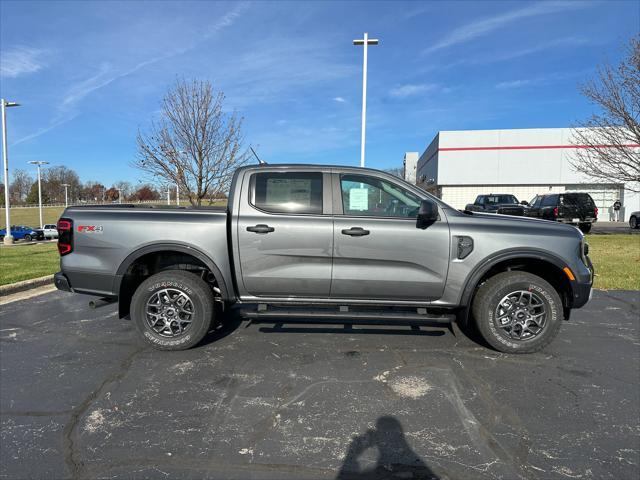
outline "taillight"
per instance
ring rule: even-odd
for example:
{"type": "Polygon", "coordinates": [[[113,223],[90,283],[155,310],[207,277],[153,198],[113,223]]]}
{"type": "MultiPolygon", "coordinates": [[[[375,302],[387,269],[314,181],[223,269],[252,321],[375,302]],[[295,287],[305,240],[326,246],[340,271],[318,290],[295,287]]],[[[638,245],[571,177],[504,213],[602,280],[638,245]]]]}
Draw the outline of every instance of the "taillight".
{"type": "Polygon", "coordinates": [[[66,255],[72,252],[73,248],[73,220],[65,218],[60,218],[57,224],[58,236],[58,249],[60,256],[66,255]]]}
{"type": "Polygon", "coordinates": [[[553,210],[553,214],[554,218],[557,218],[558,216],[558,207],[555,207],[553,210]]]}
{"type": "Polygon", "coordinates": [[[594,207],[594,217],[596,217],[597,219],[598,213],[599,211],[597,207],[594,207]]]}

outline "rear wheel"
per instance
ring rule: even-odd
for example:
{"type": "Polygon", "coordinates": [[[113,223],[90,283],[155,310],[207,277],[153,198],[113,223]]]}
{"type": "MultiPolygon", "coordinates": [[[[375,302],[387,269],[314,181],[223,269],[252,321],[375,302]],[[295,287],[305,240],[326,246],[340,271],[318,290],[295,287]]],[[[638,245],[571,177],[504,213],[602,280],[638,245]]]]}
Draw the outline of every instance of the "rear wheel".
{"type": "Polygon", "coordinates": [[[585,234],[589,233],[591,231],[592,225],[591,223],[585,223],[579,225],[579,229],[585,234]]]}
{"type": "Polygon", "coordinates": [[[640,224],[639,226],[638,220],[635,216],[631,216],[629,220],[629,225],[631,229],[634,229],[639,228],[640,224]]]}
{"type": "Polygon", "coordinates": [[[210,329],[214,316],[214,303],[212,291],[208,284],[194,273],[178,270],[168,270],[153,275],[140,284],[133,296],[131,303],[131,317],[145,341],[160,350],[185,350],[198,344],[210,329]]]}
{"type": "Polygon", "coordinates": [[[531,353],[541,350],[555,338],[560,328],[562,307],[561,299],[553,287],[543,279],[527,272],[512,271],[501,273],[489,279],[479,288],[473,301],[472,310],[478,329],[485,340],[496,350],[507,353],[531,353]]]}

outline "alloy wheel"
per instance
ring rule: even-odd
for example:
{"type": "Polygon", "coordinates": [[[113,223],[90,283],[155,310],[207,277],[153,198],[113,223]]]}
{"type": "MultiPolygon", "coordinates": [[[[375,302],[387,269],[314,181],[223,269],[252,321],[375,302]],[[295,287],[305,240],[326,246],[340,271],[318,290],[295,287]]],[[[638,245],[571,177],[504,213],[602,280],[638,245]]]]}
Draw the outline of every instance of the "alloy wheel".
{"type": "Polygon", "coordinates": [[[194,304],[190,297],[182,291],[177,289],[167,288],[156,292],[151,296],[147,302],[145,311],[147,324],[155,333],[164,337],[176,337],[181,335],[189,329],[195,312],[194,304]]]}
{"type": "Polygon", "coordinates": [[[538,294],[527,290],[519,290],[510,293],[503,297],[498,304],[495,310],[495,323],[509,339],[519,340],[529,340],[539,335],[545,327],[547,318],[547,311],[546,304],[538,294]]]}

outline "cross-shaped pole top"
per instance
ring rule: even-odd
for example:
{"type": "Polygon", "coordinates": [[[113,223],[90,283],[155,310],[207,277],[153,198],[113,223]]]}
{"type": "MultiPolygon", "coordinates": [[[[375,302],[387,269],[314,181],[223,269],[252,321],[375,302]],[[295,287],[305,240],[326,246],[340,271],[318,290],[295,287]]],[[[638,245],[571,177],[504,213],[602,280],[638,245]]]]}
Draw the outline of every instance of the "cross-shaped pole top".
{"type": "Polygon", "coordinates": [[[369,39],[368,37],[368,33],[364,33],[364,38],[362,39],[354,39],[353,41],[353,45],[364,45],[365,43],[368,45],[378,45],[379,41],[378,39],[369,39]]]}

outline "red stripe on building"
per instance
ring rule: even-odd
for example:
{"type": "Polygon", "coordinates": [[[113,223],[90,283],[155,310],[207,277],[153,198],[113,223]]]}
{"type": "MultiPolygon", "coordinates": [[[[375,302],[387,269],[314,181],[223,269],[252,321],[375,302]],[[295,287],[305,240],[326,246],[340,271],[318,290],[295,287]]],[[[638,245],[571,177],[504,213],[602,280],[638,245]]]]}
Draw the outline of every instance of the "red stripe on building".
{"type": "MultiPolygon", "coordinates": [[[[482,147],[443,147],[438,149],[438,151],[480,151],[503,150],[526,150],[549,149],[587,149],[591,148],[595,149],[614,148],[620,147],[619,145],[597,145],[593,146],[587,145],[541,145],[539,146],[504,146],[482,147]]],[[[640,147],[640,144],[625,144],[621,147],[631,148],[640,147]]]]}

